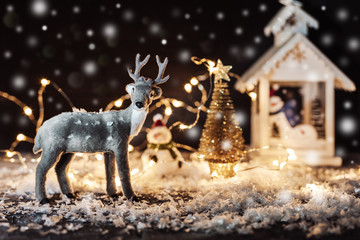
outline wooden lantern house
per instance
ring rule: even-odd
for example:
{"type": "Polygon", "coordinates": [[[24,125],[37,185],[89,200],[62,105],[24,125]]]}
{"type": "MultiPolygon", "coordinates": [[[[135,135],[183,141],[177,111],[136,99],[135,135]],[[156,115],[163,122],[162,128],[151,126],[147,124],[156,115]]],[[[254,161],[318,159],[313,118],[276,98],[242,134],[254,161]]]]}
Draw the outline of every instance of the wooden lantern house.
{"type": "Polygon", "coordinates": [[[265,35],[274,35],[274,45],[243,75],[241,80],[236,83],[235,88],[240,91],[248,93],[252,99],[251,118],[251,139],[253,147],[264,148],[270,146],[268,150],[263,152],[261,157],[276,154],[276,146],[280,145],[293,150],[297,159],[311,166],[338,166],[342,165],[342,158],[334,156],[334,88],[350,91],[355,91],[355,84],[311,42],[307,38],[308,27],[318,29],[318,22],[312,17],[302,10],[301,5],[296,1],[279,1],[285,5],[276,15],[264,29],[265,35]]]}

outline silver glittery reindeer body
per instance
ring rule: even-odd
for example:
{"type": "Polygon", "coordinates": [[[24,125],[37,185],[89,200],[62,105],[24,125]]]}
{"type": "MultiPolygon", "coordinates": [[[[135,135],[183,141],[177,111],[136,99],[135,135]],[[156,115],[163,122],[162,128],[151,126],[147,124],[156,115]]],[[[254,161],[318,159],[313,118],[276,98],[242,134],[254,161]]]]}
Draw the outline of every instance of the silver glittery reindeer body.
{"type": "Polygon", "coordinates": [[[48,203],[49,199],[46,196],[45,183],[47,173],[51,167],[56,164],[55,169],[60,187],[63,194],[65,194],[70,198],[74,198],[67,174],[69,164],[77,152],[88,153],[103,152],[104,154],[107,185],[107,193],[111,196],[116,196],[115,173],[115,161],[117,164],[118,170],[124,195],[129,199],[136,200],[134,193],[131,186],[128,159],[128,145],[132,137],[136,136],[141,129],[148,113],[149,106],[153,101],[161,96],[162,90],[157,85],[166,82],[170,76],[163,77],[168,61],[166,57],[162,64],[158,56],[156,56],[157,63],[159,67],[158,77],[154,80],[140,76],[140,70],[149,60],[150,54],[142,61],[140,61],[140,54],[136,55],[136,70],[132,72],[128,69],[129,75],[136,82],[127,85],[126,90],[130,96],[132,102],[130,106],[124,110],[118,111],[111,111],[95,113],[79,112],[69,112],[60,114],[44,122],[37,133],[33,150],[36,153],[42,151],[41,159],[36,170],[36,187],[35,191],[37,199],[42,203],[48,203]]]}

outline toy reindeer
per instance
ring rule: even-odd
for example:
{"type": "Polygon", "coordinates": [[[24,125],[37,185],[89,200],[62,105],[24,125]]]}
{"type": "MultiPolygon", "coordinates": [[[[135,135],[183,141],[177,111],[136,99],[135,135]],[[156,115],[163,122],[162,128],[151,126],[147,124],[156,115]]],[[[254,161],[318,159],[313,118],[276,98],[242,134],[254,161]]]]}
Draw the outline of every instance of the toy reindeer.
{"type": "Polygon", "coordinates": [[[155,80],[140,76],[140,70],[149,60],[150,54],[142,61],[140,61],[140,53],[136,55],[136,67],[134,73],[128,68],[128,73],[135,83],[127,84],[126,90],[130,96],[132,102],[130,106],[124,110],[120,111],[111,111],[95,113],[79,112],[68,112],[60,114],[44,122],[37,133],[33,150],[36,153],[42,151],[41,159],[36,169],[36,187],[35,192],[37,198],[41,204],[49,203],[49,199],[46,196],[45,184],[47,172],[56,163],[55,169],[60,187],[63,194],[70,198],[75,198],[69,183],[67,172],[69,164],[77,152],[88,153],[103,152],[104,154],[107,185],[106,191],[109,196],[116,196],[115,173],[115,159],[117,164],[123,192],[126,197],[130,200],[138,201],[134,194],[130,180],[128,157],[128,144],[132,138],[138,134],[142,127],[148,113],[149,106],[153,101],[161,96],[162,90],[158,85],[167,81],[169,76],[163,77],[168,60],[167,57],[162,63],[157,55],[156,58],[159,69],[158,75],[155,80]]]}

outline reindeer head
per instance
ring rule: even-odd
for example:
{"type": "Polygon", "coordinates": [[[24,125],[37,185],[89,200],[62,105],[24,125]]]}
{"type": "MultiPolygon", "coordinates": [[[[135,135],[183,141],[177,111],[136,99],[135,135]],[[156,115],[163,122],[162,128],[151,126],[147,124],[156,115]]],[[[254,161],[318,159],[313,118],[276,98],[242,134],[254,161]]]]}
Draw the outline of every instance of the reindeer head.
{"type": "Polygon", "coordinates": [[[128,70],[129,76],[133,79],[135,83],[128,84],[126,87],[126,90],[130,96],[136,110],[146,110],[153,100],[157,99],[161,96],[162,92],[161,88],[156,86],[165,82],[169,79],[169,75],[163,78],[163,75],[169,59],[165,58],[164,62],[161,62],[159,57],[156,54],[156,58],[159,68],[158,77],[154,80],[146,77],[140,76],[140,71],[143,66],[149,61],[150,55],[149,55],[142,61],[140,61],[140,54],[136,54],[136,60],[135,64],[136,64],[135,70],[133,73],[129,68],[128,70]]]}

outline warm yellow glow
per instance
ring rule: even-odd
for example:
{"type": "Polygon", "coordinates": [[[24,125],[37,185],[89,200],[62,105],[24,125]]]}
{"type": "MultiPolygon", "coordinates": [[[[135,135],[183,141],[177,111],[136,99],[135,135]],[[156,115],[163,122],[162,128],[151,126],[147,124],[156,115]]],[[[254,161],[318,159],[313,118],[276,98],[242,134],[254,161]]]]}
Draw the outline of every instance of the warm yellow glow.
{"type": "Polygon", "coordinates": [[[195,86],[198,85],[199,81],[198,82],[197,78],[193,77],[193,79],[192,77],[190,81],[191,85],[195,86]]]}
{"type": "Polygon", "coordinates": [[[45,87],[46,86],[50,84],[50,81],[44,78],[42,79],[41,80],[41,85],[45,87]]]}
{"type": "Polygon", "coordinates": [[[115,183],[117,187],[121,186],[120,178],[118,177],[115,178],[115,183]]]}
{"type": "Polygon", "coordinates": [[[286,162],[284,162],[280,163],[280,167],[279,165],[280,170],[282,170],[286,164],[286,162]]]}
{"type": "Polygon", "coordinates": [[[11,151],[7,151],[6,154],[6,156],[10,158],[14,156],[15,154],[15,153],[11,151]]]}
{"type": "Polygon", "coordinates": [[[319,189],[319,187],[315,184],[306,184],[306,187],[312,190],[313,191],[318,191],[319,189]]]}
{"type": "Polygon", "coordinates": [[[149,162],[149,167],[153,167],[151,166],[155,165],[155,161],[151,160],[149,162]]]}
{"type": "Polygon", "coordinates": [[[275,160],[271,163],[275,166],[279,166],[279,161],[277,160],[275,160]]]}
{"type": "Polygon", "coordinates": [[[218,177],[219,176],[215,170],[211,175],[211,177],[218,177]]]}
{"type": "Polygon", "coordinates": [[[288,159],[289,160],[296,160],[297,158],[297,157],[294,150],[289,148],[287,148],[287,153],[289,154],[288,159]]]}
{"type": "Polygon", "coordinates": [[[199,154],[198,157],[200,159],[204,159],[205,155],[203,154],[199,154]]]}
{"type": "Polygon", "coordinates": [[[18,142],[19,141],[25,141],[26,140],[26,136],[23,134],[18,134],[16,138],[18,142]]]}
{"type": "Polygon", "coordinates": [[[136,168],[132,170],[131,171],[131,175],[134,175],[138,173],[140,171],[138,170],[140,169],[136,168]]]}
{"type": "Polygon", "coordinates": [[[92,185],[93,187],[93,183],[88,179],[87,178],[86,183],[87,185],[91,187],[92,185]]]}
{"type": "Polygon", "coordinates": [[[77,153],[74,155],[81,157],[83,156],[83,153],[77,153]]]}
{"type": "Polygon", "coordinates": [[[30,108],[26,106],[26,107],[23,108],[23,110],[25,114],[25,115],[29,116],[33,113],[32,112],[31,108],[30,108]]]}
{"type": "Polygon", "coordinates": [[[98,152],[95,156],[97,160],[101,161],[102,159],[103,161],[103,154],[99,153],[98,152]]]}
{"type": "Polygon", "coordinates": [[[187,128],[187,126],[183,124],[182,124],[178,127],[183,130],[187,128]]]}
{"type": "Polygon", "coordinates": [[[252,101],[255,101],[257,97],[257,94],[255,92],[251,92],[247,94],[250,96],[250,97],[252,101]]]}
{"type": "Polygon", "coordinates": [[[240,169],[240,165],[238,163],[233,169],[236,174],[240,169]]]}
{"type": "Polygon", "coordinates": [[[122,106],[123,102],[123,100],[121,99],[119,99],[115,101],[114,105],[119,108],[120,107],[122,106]]]}
{"type": "Polygon", "coordinates": [[[171,107],[166,107],[165,111],[165,115],[170,116],[172,114],[172,110],[171,107]]]}
{"type": "Polygon", "coordinates": [[[68,173],[68,178],[73,179],[74,179],[74,174],[72,173],[68,173]]]}
{"type": "Polygon", "coordinates": [[[187,93],[190,93],[192,90],[192,85],[188,83],[186,84],[185,84],[184,88],[187,93]]]}
{"type": "Polygon", "coordinates": [[[173,106],[177,108],[178,107],[182,106],[182,102],[177,100],[173,100],[172,102],[173,106]]]}
{"type": "Polygon", "coordinates": [[[210,75],[216,70],[215,66],[215,62],[209,60],[207,63],[208,63],[208,68],[210,75]]]}
{"type": "Polygon", "coordinates": [[[135,149],[134,148],[133,146],[129,144],[128,147],[128,151],[131,152],[135,149]]]}

